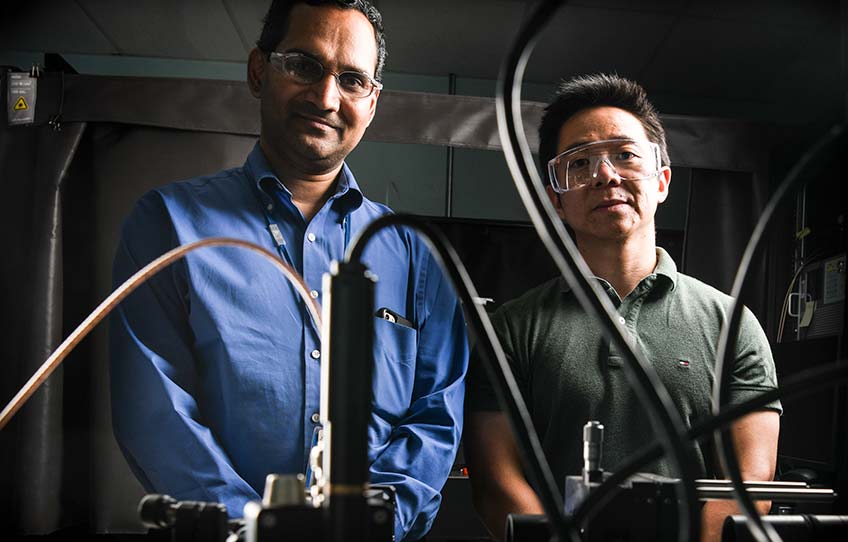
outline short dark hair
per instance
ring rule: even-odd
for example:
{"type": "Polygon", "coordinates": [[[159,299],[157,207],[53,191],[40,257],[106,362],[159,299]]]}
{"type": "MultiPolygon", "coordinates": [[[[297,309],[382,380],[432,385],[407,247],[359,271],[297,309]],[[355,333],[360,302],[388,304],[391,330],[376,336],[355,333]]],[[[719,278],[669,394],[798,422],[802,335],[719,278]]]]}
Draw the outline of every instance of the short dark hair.
{"type": "Polygon", "coordinates": [[[355,9],[364,15],[372,25],[375,34],[377,49],[377,62],[375,68],[374,78],[378,81],[382,81],[382,73],[387,54],[381,13],[366,0],[273,0],[271,5],[264,19],[261,35],[256,44],[259,49],[267,54],[273,51],[284,38],[288,30],[289,18],[292,8],[298,4],[305,4],[313,6],[322,6],[327,5],[343,9],[355,9]]]}
{"type": "Polygon", "coordinates": [[[660,146],[662,165],[666,166],[670,165],[664,129],[655,108],[648,99],[645,90],[639,84],[615,74],[593,74],[574,77],[561,83],[551,104],[546,107],[539,129],[539,159],[543,171],[547,171],[547,163],[556,156],[559,135],[562,125],[579,111],[593,107],[608,106],[620,108],[631,113],[639,119],[644,128],[649,140],[660,146]]]}

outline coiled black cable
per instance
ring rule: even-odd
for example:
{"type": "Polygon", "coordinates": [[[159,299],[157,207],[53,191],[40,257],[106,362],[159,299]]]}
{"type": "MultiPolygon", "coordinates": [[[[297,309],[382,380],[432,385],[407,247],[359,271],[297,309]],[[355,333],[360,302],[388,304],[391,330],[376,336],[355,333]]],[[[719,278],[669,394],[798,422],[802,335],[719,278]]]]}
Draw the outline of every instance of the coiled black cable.
{"type": "Polygon", "coordinates": [[[522,28],[502,68],[498,84],[496,101],[499,130],[505,156],[517,188],[537,232],[561,273],[567,280],[584,310],[601,324],[604,335],[624,354],[626,374],[634,386],[640,401],[645,404],[653,426],[664,448],[670,452],[673,464],[681,478],[682,498],[678,500],[680,516],[678,536],[682,540],[696,540],[700,535],[700,507],[694,482],[697,472],[692,449],[687,439],[685,426],[665,387],[652,367],[636,349],[614,317],[615,310],[596,282],[590,279],[590,271],[548,201],[537,173],[524,134],[520,116],[520,90],[521,78],[537,34],[561,4],[563,0],[544,0],[522,28]]]}
{"type": "Polygon", "coordinates": [[[361,261],[364,250],[369,240],[381,229],[393,226],[408,226],[419,232],[427,243],[437,262],[447,273],[459,297],[465,305],[468,318],[467,324],[477,339],[478,348],[500,405],[504,409],[513,431],[520,454],[524,461],[528,476],[536,489],[541,503],[552,527],[559,540],[580,541],[578,530],[565,518],[563,503],[523,398],[488,315],[482,307],[474,301],[478,294],[464,266],[454,250],[442,233],[420,219],[411,216],[397,214],[384,216],[370,223],[352,242],[346,255],[346,262],[361,261]]]}
{"type": "MultiPolygon", "coordinates": [[[[843,128],[837,127],[830,131],[810,148],[788,174],[770,199],[754,230],[739,267],[733,287],[734,299],[738,299],[744,287],[750,265],[762,241],[762,236],[778,205],[791,189],[811,177],[824,166],[821,156],[829,152],[836,156],[835,150],[844,145],[845,133],[843,128]]],[[[724,410],[720,410],[722,401],[715,401],[715,415],[692,427],[688,433],[690,438],[698,438],[708,432],[725,426],[732,421],[776,399],[804,391],[798,389],[808,385],[814,390],[823,385],[833,385],[845,379],[848,368],[838,366],[821,370],[810,370],[800,374],[781,385],[780,389],[771,391],[724,410]]],[[[582,502],[572,518],[579,525],[586,521],[596,508],[607,502],[619,485],[640,468],[662,455],[660,446],[652,446],[635,454],[582,502]]],[[[742,312],[742,304],[734,301],[729,322],[721,331],[717,362],[718,384],[726,380],[730,374],[726,369],[730,365],[725,359],[731,351],[727,346],[729,338],[737,334],[742,312]]],[[[739,473],[731,442],[725,442],[730,446],[721,448],[720,454],[728,455],[739,473]]],[[[738,480],[733,484],[737,494],[750,501],[746,492],[739,492],[738,480]]],[[[749,529],[757,529],[755,520],[748,523],[749,529]]]]}
{"type": "MultiPolygon", "coordinates": [[[[762,248],[763,237],[778,205],[789,191],[802,181],[812,178],[823,169],[826,163],[821,156],[835,156],[834,151],[845,145],[843,127],[837,126],[831,129],[810,148],[793,167],[770,199],[759,219],[747,245],[736,274],[732,290],[731,318],[722,329],[719,340],[716,363],[716,385],[713,391],[713,414],[718,413],[722,405],[727,401],[728,389],[731,375],[733,345],[737,338],[744,306],[740,300],[748,280],[750,265],[762,248]]],[[[733,483],[736,499],[748,521],[749,530],[757,542],[765,542],[781,540],[779,536],[770,524],[763,522],[752,501],[745,490],[739,465],[733,446],[733,439],[726,425],[715,433],[718,455],[723,469],[733,483]]]]}
{"type": "MultiPolygon", "coordinates": [[[[420,220],[400,215],[387,215],[368,226],[351,246],[347,255],[347,261],[359,260],[368,239],[381,229],[393,225],[405,225],[422,232],[441,266],[446,270],[460,297],[467,306],[472,330],[481,340],[481,352],[501,404],[506,410],[527,468],[555,534],[562,540],[580,538],[574,524],[580,525],[617,485],[646,463],[660,456],[663,448],[670,453],[682,479],[684,498],[680,500],[682,512],[679,533],[681,539],[696,539],[700,532],[700,516],[694,483],[696,471],[687,439],[696,438],[801,387],[833,378],[830,372],[812,374],[778,390],[774,390],[721,412],[722,382],[729,377],[724,360],[729,354],[726,344],[737,335],[743,306],[735,300],[730,321],[722,330],[717,366],[720,377],[715,391],[715,416],[686,431],[659,378],[631,345],[613,317],[613,309],[595,283],[589,279],[589,271],[546,199],[521,127],[520,110],[520,80],[536,35],[563,1],[559,0],[543,1],[521,30],[502,70],[497,93],[498,122],[505,155],[518,190],[536,229],[561,272],[572,287],[585,310],[601,322],[605,335],[621,349],[627,360],[628,376],[635,382],[641,400],[647,404],[663,444],[639,453],[592,494],[576,512],[573,523],[563,516],[561,499],[525,405],[487,315],[473,300],[476,291],[462,264],[442,234],[420,220]]],[[[744,489],[730,441],[725,441],[720,450],[722,461],[734,484],[737,496],[755,535],[757,528],[768,541],[772,533],[767,532],[744,489]]],[[[737,300],[744,286],[750,264],[776,203],[789,188],[788,178],[769,203],[750,240],[734,284],[733,295],[737,300]]],[[[801,171],[811,161],[808,155],[792,171],[801,171]]]]}
{"type": "MultiPolygon", "coordinates": [[[[709,433],[743,416],[759,409],[775,400],[806,395],[848,381],[848,363],[833,363],[826,366],[806,370],[787,379],[779,388],[768,391],[726,408],[719,413],[697,423],[690,428],[687,435],[691,440],[703,438],[709,433]]],[[[662,457],[664,449],[658,444],[653,444],[638,450],[614,472],[594,491],[590,493],[577,509],[572,517],[575,524],[582,525],[591,518],[595,511],[604,505],[615,493],[626,480],[644,466],[662,457]]]]}

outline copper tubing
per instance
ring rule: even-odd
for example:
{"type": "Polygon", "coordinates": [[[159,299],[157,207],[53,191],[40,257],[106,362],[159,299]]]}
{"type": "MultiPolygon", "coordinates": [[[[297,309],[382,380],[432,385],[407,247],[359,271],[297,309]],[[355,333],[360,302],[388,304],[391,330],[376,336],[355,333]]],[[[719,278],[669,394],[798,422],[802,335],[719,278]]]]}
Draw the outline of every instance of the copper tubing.
{"type": "Polygon", "coordinates": [[[317,328],[321,329],[320,310],[315,300],[310,296],[308,288],[298,273],[289,266],[280,260],[278,256],[262,247],[247,241],[231,238],[216,237],[204,239],[175,248],[159,257],[137,272],[109,295],[55,350],[0,413],[0,431],[4,428],[8,422],[38,388],[62,362],[78,343],[128,295],[152,276],[190,252],[203,247],[230,246],[241,247],[256,252],[270,260],[287,278],[304,301],[317,328]]]}

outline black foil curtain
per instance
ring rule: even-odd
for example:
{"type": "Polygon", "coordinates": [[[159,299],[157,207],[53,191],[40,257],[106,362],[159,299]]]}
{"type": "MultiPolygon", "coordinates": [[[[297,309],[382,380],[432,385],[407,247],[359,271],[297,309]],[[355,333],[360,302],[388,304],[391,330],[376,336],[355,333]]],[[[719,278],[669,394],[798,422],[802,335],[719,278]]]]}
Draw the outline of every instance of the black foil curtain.
{"type": "MultiPolygon", "coordinates": [[[[0,346],[0,401],[4,406],[69,332],[111,291],[108,272],[118,226],[134,198],[153,185],[242,163],[258,131],[258,106],[241,82],[65,75],[48,73],[41,79],[35,127],[10,127],[0,118],[0,229],[4,242],[1,268],[3,337],[0,346]],[[63,104],[63,130],[55,132],[46,122],[63,104]],[[84,226],[76,221],[89,213],[84,226]],[[63,214],[74,223],[63,225],[63,214]]],[[[0,434],[0,503],[6,532],[47,533],[68,525],[85,525],[99,532],[141,530],[134,508],[141,489],[129,472],[111,435],[105,349],[102,328],[88,340],[95,342],[57,371],[0,434]]],[[[742,123],[664,116],[673,163],[693,169],[686,247],[686,271],[726,290],[763,201],[767,137],[762,130],[742,123]]],[[[493,99],[384,91],[367,139],[374,141],[436,144],[490,150],[499,150],[493,99]]],[[[467,239],[457,245],[473,277],[493,273],[492,260],[515,266],[520,259],[467,257],[460,247],[476,243],[467,239]]],[[[527,227],[493,222],[484,235],[500,236],[491,248],[509,248],[527,227]]],[[[544,104],[528,103],[524,106],[525,124],[532,148],[537,145],[535,132],[544,104]]],[[[502,278],[492,279],[492,287],[508,290],[512,280],[542,281],[543,277],[509,268],[502,278]]],[[[441,220],[444,229],[462,237],[463,226],[441,220]]],[[[765,308],[764,296],[747,301],[759,314],[765,308]]],[[[5,73],[1,82],[5,109],[5,73]]]]}
{"type": "MultiPolygon", "coordinates": [[[[63,286],[62,185],[85,128],[85,123],[68,124],[59,132],[48,126],[9,127],[3,122],[0,132],[0,167],[3,197],[0,210],[3,231],[7,240],[3,258],[3,400],[4,405],[64,338],[63,321],[63,286]]],[[[61,526],[64,435],[63,428],[63,376],[60,368],[29,401],[26,407],[0,435],[3,489],[0,504],[5,515],[3,524],[28,533],[48,533],[61,526]]]]}
{"type": "MultiPolygon", "coordinates": [[[[767,197],[756,176],[749,172],[733,172],[708,169],[692,169],[685,252],[686,272],[724,292],[730,292],[735,277],[736,267],[741,258],[767,197]]],[[[766,281],[754,281],[751,289],[743,294],[743,301],[758,317],[764,326],[766,322],[766,281]]],[[[751,272],[754,276],[765,277],[765,259],[759,257],[751,272]]]]}

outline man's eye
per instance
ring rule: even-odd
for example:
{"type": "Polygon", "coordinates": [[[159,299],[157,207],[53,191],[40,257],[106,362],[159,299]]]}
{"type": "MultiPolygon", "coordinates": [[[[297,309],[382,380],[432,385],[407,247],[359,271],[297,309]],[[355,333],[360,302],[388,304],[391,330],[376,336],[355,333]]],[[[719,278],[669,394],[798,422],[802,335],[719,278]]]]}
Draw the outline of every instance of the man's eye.
{"type": "Polygon", "coordinates": [[[576,169],[586,167],[589,165],[589,160],[585,158],[579,158],[569,161],[569,169],[576,169]]]}
{"type": "Polygon", "coordinates": [[[307,78],[320,77],[321,68],[315,63],[303,58],[297,58],[293,59],[289,59],[286,63],[286,70],[299,76],[305,77],[307,78]]]}
{"type": "Polygon", "coordinates": [[[360,90],[367,87],[367,81],[364,75],[353,72],[344,72],[339,75],[339,81],[342,87],[352,90],[360,90]]]}
{"type": "Polygon", "coordinates": [[[638,157],[634,152],[630,151],[621,151],[616,155],[616,159],[622,161],[629,161],[638,158],[638,157]]]}

